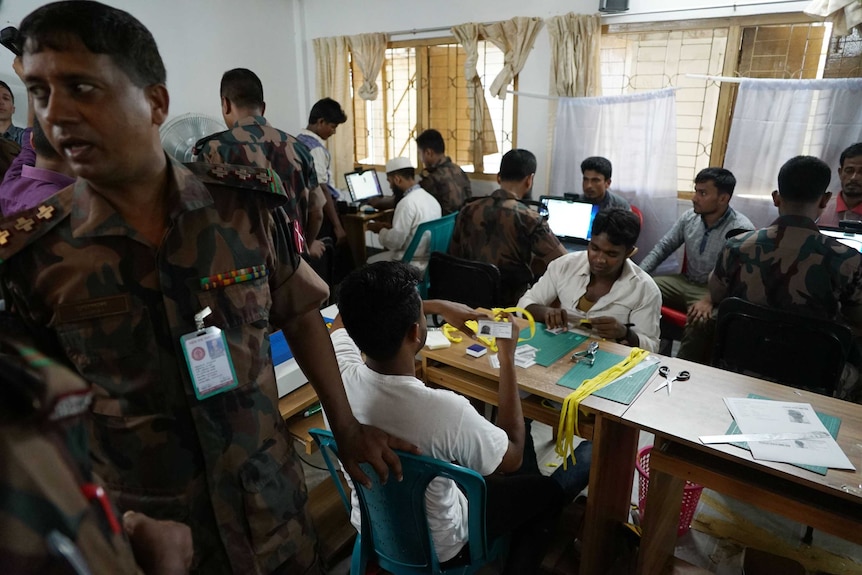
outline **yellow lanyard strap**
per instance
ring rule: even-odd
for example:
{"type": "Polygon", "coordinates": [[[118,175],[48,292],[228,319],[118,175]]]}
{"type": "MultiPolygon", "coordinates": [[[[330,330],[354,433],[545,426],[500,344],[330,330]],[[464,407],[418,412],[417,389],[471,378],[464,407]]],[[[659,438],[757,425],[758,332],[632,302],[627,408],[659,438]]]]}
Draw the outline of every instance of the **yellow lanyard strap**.
{"type": "MultiPolygon", "coordinates": [[[[529,337],[523,338],[519,337],[518,342],[527,341],[533,338],[535,334],[535,321],[532,315],[526,310],[522,308],[512,307],[508,308],[496,308],[492,309],[492,315],[496,321],[509,321],[501,315],[507,313],[520,313],[528,320],[530,332],[529,337]]],[[[447,323],[443,325],[442,332],[448,339],[454,343],[458,343],[462,341],[462,337],[457,328],[447,323]]],[[[498,351],[495,341],[495,338],[478,335],[477,337],[478,341],[490,349],[494,352],[498,351]]],[[[465,325],[478,334],[478,322],[474,320],[468,320],[465,325]]]]}
{"type": "Polygon", "coordinates": [[[638,348],[633,348],[627,358],[594,377],[586,380],[565,398],[560,416],[555,452],[562,457],[564,469],[566,468],[568,455],[571,454],[574,462],[574,439],[577,429],[579,405],[588,396],[604,387],[628,371],[649,355],[648,351],[638,348]]]}

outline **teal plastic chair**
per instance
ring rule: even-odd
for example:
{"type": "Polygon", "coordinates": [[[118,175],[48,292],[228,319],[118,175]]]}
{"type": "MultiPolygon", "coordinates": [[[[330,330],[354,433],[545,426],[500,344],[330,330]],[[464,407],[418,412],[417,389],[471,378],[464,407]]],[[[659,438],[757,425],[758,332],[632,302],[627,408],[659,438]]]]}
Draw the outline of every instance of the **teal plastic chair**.
{"type": "MultiPolygon", "coordinates": [[[[410,263],[413,258],[421,240],[426,233],[430,231],[429,250],[429,254],[437,251],[446,253],[450,243],[454,228],[455,222],[458,212],[454,212],[441,218],[420,224],[415,233],[402,258],[402,262],[406,263],[410,263]]],[[[426,267],[424,275],[418,286],[420,295],[423,299],[427,298],[429,280],[426,267]]]]}
{"type": "MultiPolygon", "coordinates": [[[[487,544],[485,522],[486,486],[483,476],[472,470],[429,457],[397,452],[402,464],[403,480],[399,482],[392,479],[383,486],[370,464],[363,464],[362,469],[373,480],[370,490],[356,483],[361,515],[361,530],[355,542],[351,565],[351,575],[364,575],[370,559],[375,558],[380,567],[396,575],[433,574],[467,575],[475,572],[501,554],[506,547],[507,539],[502,537],[487,544]],[[428,485],[436,476],[452,479],[463,489],[468,501],[468,524],[469,556],[463,564],[442,568],[438,561],[427,522],[425,506],[425,492],[428,485]]],[[[351,503],[343,489],[330,452],[338,458],[338,449],[331,432],[319,429],[310,429],[310,433],[317,443],[349,514],[351,503]]]]}

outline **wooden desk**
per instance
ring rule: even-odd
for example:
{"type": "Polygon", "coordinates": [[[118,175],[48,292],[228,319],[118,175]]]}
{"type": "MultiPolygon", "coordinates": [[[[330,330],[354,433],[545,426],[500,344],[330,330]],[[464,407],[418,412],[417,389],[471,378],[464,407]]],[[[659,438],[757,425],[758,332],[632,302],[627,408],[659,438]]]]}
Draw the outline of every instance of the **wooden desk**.
{"type": "MultiPolygon", "coordinates": [[[[579,436],[593,439],[593,449],[590,480],[590,491],[585,518],[584,543],[582,547],[580,574],[605,573],[614,558],[612,546],[613,534],[617,524],[626,520],[629,512],[639,430],[621,422],[628,406],[598,397],[589,397],[580,404],[579,436]]],[[[422,352],[425,382],[442,386],[467,396],[496,405],[499,370],[491,368],[486,355],[477,359],[466,355],[465,348],[474,342],[466,339],[446,349],[432,351],[425,348],[422,352]]],[[[567,355],[548,368],[536,365],[527,369],[515,368],[520,389],[535,395],[522,402],[525,416],[556,427],[559,421],[559,412],[540,406],[541,397],[561,403],[572,390],[555,383],[573,366],[567,355]]],[[[600,341],[600,349],[626,357],[630,351],[629,347],[607,341],[600,341]]],[[[577,349],[587,348],[588,340],[577,349]]]]}
{"type": "Polygon", "coordinates": [[[391,222],[394,209],[390,209],[371,213],[360,212],[349,214],[341,214],[340,216],[346,235],[346,239],[350,248],[354,263],[354,267],[359,267],[365,264],[366,260],[366,250],[365,235],[367,223],[372,220],[391,222]]]}
{"type": "Polygon", "coordinates": [[[759,507],[856,543],[862,542],[862,406],[737,374],[669,358],[670,370],[688,369],[692,374],[691,381],[675,383],[672,396],[648,391],[640,396],[624,414],[623,424],[656,434],[656,443],[650,457],[650,482],[648,502],[644,518],[644,532],[638,564],[638,573],[661,573],[673,552],[684,480],[689,480],[759,507]],[[729,445],[702,446],[697,436],[724,434],[733,420],[722,399],[726,397],[746,397],[751,392],[771,399],[810,403],[816,410],[839,417],[842,421],[837,441],[858,471],[830,470],[822,476],[791,465],[753,460],[749,451],[729,445]]]}

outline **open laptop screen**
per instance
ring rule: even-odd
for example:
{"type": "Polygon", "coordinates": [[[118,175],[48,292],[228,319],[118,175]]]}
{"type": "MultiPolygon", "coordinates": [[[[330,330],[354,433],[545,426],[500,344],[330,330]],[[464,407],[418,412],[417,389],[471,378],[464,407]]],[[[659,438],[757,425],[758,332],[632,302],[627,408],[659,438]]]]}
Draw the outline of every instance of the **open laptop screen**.
{"type": "Polygon", "coordinates": [[[599,210],[599,206],[583,202],[570,201],[560,197],[548,196],[542,196],[541,201],[547,211],[548,217],[548,225],[553,233],[562,240],[571,240],[586,242],[590,239],[592,223],[599,210]]]}
{"type": "Polygon", "coordinates": [[[848,246],[862,253],[862,234],[849,232],[834,228],[821,228],[820,230],[823,234],[834,238],[843,244],[848,246]]]}
{"type": "Polygon", "coordinates": [[[353,201],[358,202],[382,195],[381,187],[375,170],[371,169],[360,172],[353,172],[345,174],[345,176],[349,192],[353,201]]]}

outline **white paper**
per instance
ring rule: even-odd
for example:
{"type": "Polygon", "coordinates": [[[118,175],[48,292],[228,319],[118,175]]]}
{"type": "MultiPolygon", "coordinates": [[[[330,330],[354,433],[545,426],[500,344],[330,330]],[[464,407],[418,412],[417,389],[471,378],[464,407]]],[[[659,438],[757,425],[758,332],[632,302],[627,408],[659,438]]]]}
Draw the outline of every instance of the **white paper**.
{"type": "MultiPolygon", "coordinates": [[[[803,433],[819,431],[827,431],[810,404],[745,398],[725,398],[724,401],[742,433],[803,433]]],[[[790,440],[763,442],[752,442],[748,444],[754,458],[761,460],[844,469],[855,469],[832,436],[825,439],[790,440]]]]}

